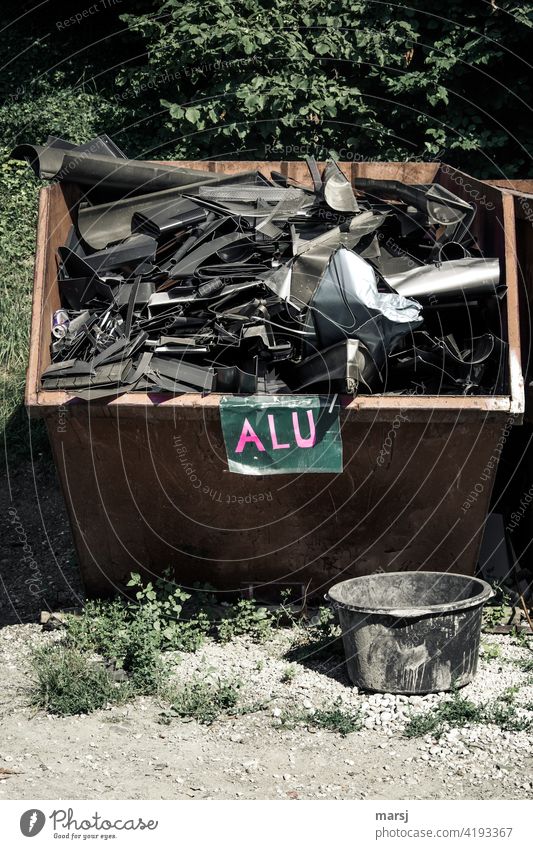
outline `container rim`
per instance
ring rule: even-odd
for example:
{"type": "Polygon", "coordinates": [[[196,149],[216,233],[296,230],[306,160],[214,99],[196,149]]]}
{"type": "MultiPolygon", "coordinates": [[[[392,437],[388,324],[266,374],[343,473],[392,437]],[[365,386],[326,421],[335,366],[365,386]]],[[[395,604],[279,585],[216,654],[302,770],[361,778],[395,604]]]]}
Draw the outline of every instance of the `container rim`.
{"type": "Polygon", "coordinates": [[[496,594],[488,582],[476,577],[452,572],[440,572],[425,570],[415,570],[411,572],[383,572],[378,575],[393,576],[411,574],[415,573],[436,576],[450,576],[462,578],[466,580],[473,581],[479,585],[480,592],[474,597],[453,602],[435,604],[422,607],[372,607],[346,603],[335,597],[335,591],[344,585],[377,576],[371,574],[348,579],[332,586],[327,593],[325,597],[334,607],[361,613],[392,616],[398,618],[415,618],[421,616],[466,609],[483,605],[496,594]]]}

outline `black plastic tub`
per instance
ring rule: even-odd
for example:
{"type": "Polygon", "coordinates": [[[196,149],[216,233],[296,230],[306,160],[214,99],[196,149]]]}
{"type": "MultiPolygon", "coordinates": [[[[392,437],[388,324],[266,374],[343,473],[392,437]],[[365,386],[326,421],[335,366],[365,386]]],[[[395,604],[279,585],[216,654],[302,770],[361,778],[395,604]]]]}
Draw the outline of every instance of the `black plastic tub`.
{"type": "Polygon", "coordinates": [[[483,605],[494,595],[490,585],[479,579],[459,574],[421,571],[374,574],[347,580],[333,586],[326,597],[337,611],[342,631],[348,673],[353,685],[366,690],[404,694],[420,694],[444,691],[463,686],[471,681],[477,669],[483,605]]]}

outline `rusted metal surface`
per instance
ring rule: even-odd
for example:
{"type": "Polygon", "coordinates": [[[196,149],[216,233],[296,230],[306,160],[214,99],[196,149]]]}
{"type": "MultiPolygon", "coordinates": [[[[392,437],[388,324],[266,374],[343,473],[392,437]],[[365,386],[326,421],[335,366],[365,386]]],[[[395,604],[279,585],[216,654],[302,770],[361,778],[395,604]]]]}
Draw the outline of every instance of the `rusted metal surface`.
{"type": "Polygon", "coordinates": [[[533,391],[529,384],[533,378],[531,359],[533,300],[533,179],[516,180],[506,180],[486,181],[492,186],[496,186],[505,194],[509,196],[514,207],[516,259],[518,278],[518,293],[520,309],[520,325],[522,360],[522,371],[526,376],[524,420],[529,423],[533,422],[533,391]]]}
{"type": "MultiPolygon", "coordinates": [[[[480,222],[480,239],[501,257],[511,291],[507,316],[511,383],[509,395],[496,396],[355,397],[341,412],[345,469],[342,475],[244,477],[228,473],[220,426],[217,396],[184,395],[173,398],[132,394],[107,402],[75,402],[65,393],[40,390],[39,376],[49,362],[50,317],[58,306],[55,253],[71,226],[76,189],[54,185],[42,191],[36,262],[30,359],[26,387],[26,401],[30,414],[44,416],[70,517],[83,578],[89,593],[109,592],[137,568],[160,572],[167,566],[175,566],[177,579],[186,584],[208,581],[227,590],[251,584],[311,580],[310,592],[320,592],[336,581],[382,569],[389,571],[420,569],[447,570],[473,574],[497,463],[510,422],[519,422],[523,404],[519,335],[513,202],[504,204],[501,191],[490,187],[493,211],[478,207],[478,219],[492,214],[491,222],[480,222]]],[[[347,175],[421,182],[454,180],[435,163],[341,164],[347,175]]],[[[301,163],[202,163],[184,163],[216,171],[259,166],[266,172],[274,168],[298,179],[301,163]]]]}
{"type": "Polygon", "coordinates": [[[125,581],[130,571],[143,567],[156,573],[171,564],[181,580],[187,584],[207,581],[225,589],[235,589],[252,582],[312,581],[311,591],[319,592],[340,579],[379,570],[428,569],[473,573],[502,438],[502,424],[494,421],[410,422],[408,409],[392,438],[392,423],[343,420],[344,474],[248,478],[228,473],[219,421],[161,416],[153,409],[145,419],[62,414],[46,419],[58,469],[66,496],[84,580],[89,593],[106,592],[125,581]]]}

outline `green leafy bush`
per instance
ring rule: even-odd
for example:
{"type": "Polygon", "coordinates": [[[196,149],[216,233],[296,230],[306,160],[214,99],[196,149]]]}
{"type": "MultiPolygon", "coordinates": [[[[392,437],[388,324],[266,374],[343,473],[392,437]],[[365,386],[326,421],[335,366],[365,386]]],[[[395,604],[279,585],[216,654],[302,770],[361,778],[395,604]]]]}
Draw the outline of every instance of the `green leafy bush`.
{"type": "Polygon", "coordinates": [[[155,586],[151,581],[144,585],[139,573],[133,573],[127,586],[137,588],[136,598],[144,616],[151,620],[153,629],[158,633],[161,649],[189,651],[196,651],[202,644],[210,626],[207,615],[204,611],[199,611],[189,618],[182,617],[184,604],[191,599],[191,595],[186,592],[173,581],[168,572],[162,577],[155,580],[155,586]]]}
{"type": "Polygon", "coordinates": [[[258,607],[253,601],[242,600],[225,608],[227,616],[219,621],[212,614],[213,598],[206,590],[198,590],[194,599],[171,579],[170,573],[166,572],[161,578],[145,583],[138,573],[132,573],[128,585],[134,592],[135,599],[118,599],[107,601],[87,600],[81,615],[72,615],[67,618],[64,642],[66,649],[86,656],[90,653],[100,655],[114,670],[125,670],[130,695],[159,693],[163,691],[164,672],[163,651],[195,652],[201,646],[209,632],[225,643],[237,636],[244,635],[259,643],[271,637],[274,619],[266,609],[258,607]],[[201,607],[205,599],[207,608],[201,607]]]}
{"type": "Polygon", "coordinates": [[[445,152],[446,159],[481,174],[501,168],[508,174],[529,165],[533,140],[525,106],[531,100],[532,82],[528,66],[533,4],[504,1],[480,9],[461,0],[435,0],[416,9],[392,3],[345,0],[275,0],[267,5],[261,0],[214,0],[206,5],[170,0],[159,4],[159,14],[122,15],[131,32],[145,45],[148,59],[145,63],[125,67],[117,77],[118,91],[128,92],[151,124],[149,113],[163,107],[165,133],[174,141],[174,153],[185,158],[225,154],[235,158],[298,158],[303,154],[337,152],[341,158],[384,159],[432,158],[445,152]]]}
{"type": "Polygon", "coordinates": [[[234,605],[228,608],[230,615],[222,619],[218,624],[216,628],[218,639],[222,642],[228,642],[238,636],[248,636],[254,641],[259,643],[264,642],[273,636],[274,617],[267,608],[258,606],[254,600],[241,599],[234,605]]]}
{"type": "Polygon", "coordinates": [[[191,597],[167,577],[144,584],[138,573],[132,573],[128,586],[136,589],[135,600],[87,601],[82,614],[68,617],[66,639],[68,644],[80,650],[97,652],[117,667],[127,671],[137,691],[150,692],[157,690],[161,675],[160,653],[167,650],[196,651],[203,642],[209,627],[207,616],[201,611],[188,619],[182,619],[183,604],[191,597]]]}

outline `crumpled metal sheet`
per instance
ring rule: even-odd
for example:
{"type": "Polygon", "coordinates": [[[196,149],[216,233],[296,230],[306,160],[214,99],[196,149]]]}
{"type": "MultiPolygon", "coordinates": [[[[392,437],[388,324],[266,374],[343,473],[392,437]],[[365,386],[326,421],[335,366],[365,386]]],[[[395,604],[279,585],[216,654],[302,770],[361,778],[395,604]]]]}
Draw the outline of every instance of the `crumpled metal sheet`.
{"type": "Polygon", "coordinates": [[[332,161],[327,164],[323,177],[323,191],[325,200],[331,209],[340,212],[351,212],[356,213],[360,210],[351,185],[336,163],[332,161]]]}
{"type": "Polygon", "coordinates": [[[422,324],[421,305],[415,301],[393,292],[379,292],[376,275],[372,266],[352,251],[341,248],[334,253],[310,303],[318,348],[326,348],[339,342],[344,338],[356,338],[363,342],[377,363],[383,363],[388,352],[393,350],[401,339],[422,324]]]}
{"type": "Polygon", "coordinates": [[[293,246],[293,252],[296,258],[292,267],[291,295],[296,303],[309,303],[321,278],[324,273],[334,251],[342,245],[348,248],[355,248],[365,236],[376,232],[383,223],[385,214],[366,211],[352,217],[348,224],[344,223],[311,239],[305,239],[299,238],[293,246]]]}
{"type": "Polygon", "coordinates": [[[79,146],[51,136],[44,146],[22,145],[13,154],[29,159],[39,176],[76,182],[88,192],[79,206],[75,227],[58,253],[58,281],[62,307],[54,313],[51,331],[51,365],[42,375],[43,388],[61,388],[89,401],[126,392],[225,392],[278,395],[303,392],[369,393],[421,391],[458,394],[501,392],[506,379],[505,350],[498,306],[504,290],[498,259],[482,257],[470,229],[476,208],[439,185],[406,185],[393,181],[355,180],[355,190],[334,161],[321,172],[315,160],[307,159],[313,186],[302,186],[275,172],[269,178],[256,171],[227,175],[131,160],[105,135],[79,146]]]}

